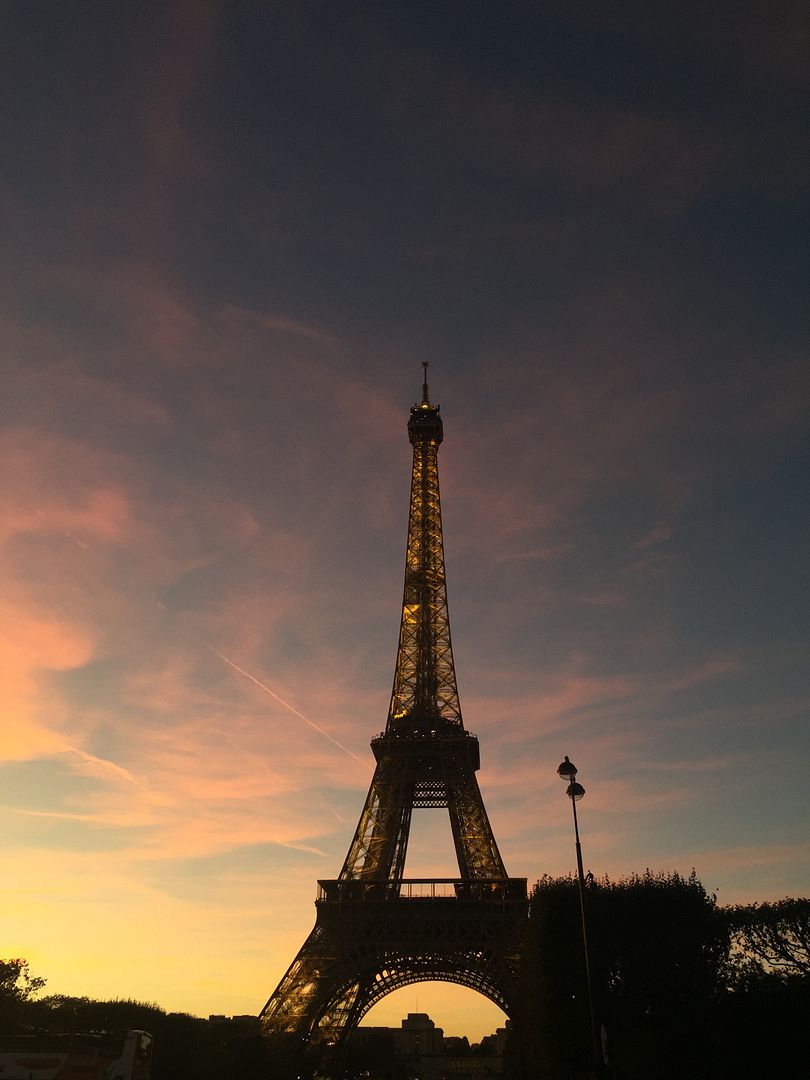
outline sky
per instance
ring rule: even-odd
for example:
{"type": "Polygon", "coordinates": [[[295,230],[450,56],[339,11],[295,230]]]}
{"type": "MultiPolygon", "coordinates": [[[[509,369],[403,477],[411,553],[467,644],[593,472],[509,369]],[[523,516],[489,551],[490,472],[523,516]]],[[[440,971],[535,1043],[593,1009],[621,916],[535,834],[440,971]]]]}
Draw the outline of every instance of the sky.
{"type": "MultiPolygon", "coordinates": [[[[722,904],[808,894],[808,625],[807,102],[809,17],[805,4],[565,3],[108,2],[77,0],[69,4],[6,4],[2,13],[0,215],[0,441],[0,698],[1,956],[25,956],[52,993],[132,997],[200,1015],[258,1013],[313,925],[316,881],[339,874],[374,768],[368,740],[385,726],[398,635],[410,473],[406,424],[426,360],[446,429],[440,460],[450,616],[464,724],[481,739],[481,791],[509,873],[532,880],[574,869],[571,811],[555,768],[569,754],[587,792],[578,809],[586,869],[613,877],[647,868],[695,872],[722,904]]],[[[389,996],[364,1021],[395,1026],[408,1011],[426,1010],[447,1033],[479,1037],[504,1022],[498,1009],[462,987],[417,985],[389,996]]],[[[455,875],[449,824],[444,813],[415,812],[406,876],[455,875]]]]}

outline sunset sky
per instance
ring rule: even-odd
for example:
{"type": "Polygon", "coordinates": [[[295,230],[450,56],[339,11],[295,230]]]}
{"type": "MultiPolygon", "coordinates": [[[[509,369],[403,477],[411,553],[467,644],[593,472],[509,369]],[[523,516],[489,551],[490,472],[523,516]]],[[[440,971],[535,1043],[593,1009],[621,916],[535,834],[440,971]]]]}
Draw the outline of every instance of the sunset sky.
{"type": "MultiPolygon", "coordinates": [[[[53,993],[132,997],[200,1015],[258,1013],[312,926],[316,880],[338,875],[374,768],[368,740],[385,725],[397,639],[411,466],[406,424],[426,359],[446,428],[440,459],[451,626],[464,722],[481,740],[480,786],[509,873],[532,880],[574,867],[570,806],[554,770],[568,753],[587,791],[580,814],[585,863],[596,874],[691,867],[722,903],[808,894],[808,526],[807,197],[808,11],[805,4],[588,3],[124,2],[5,4],[0,29],[0,271],[0,573],[2,577],[0,827],[4,872],[0,956],[25,956],[53,993]]],[[[366,1023],[395,1023],[418,1006],[449,1032],[477,1037],[502,1023],[502,1013],[466,989],[413,985],[375,1006],[366,1023]]],[[[454,875],[447,815],[416,811],[406,875],[454,875]]]]}

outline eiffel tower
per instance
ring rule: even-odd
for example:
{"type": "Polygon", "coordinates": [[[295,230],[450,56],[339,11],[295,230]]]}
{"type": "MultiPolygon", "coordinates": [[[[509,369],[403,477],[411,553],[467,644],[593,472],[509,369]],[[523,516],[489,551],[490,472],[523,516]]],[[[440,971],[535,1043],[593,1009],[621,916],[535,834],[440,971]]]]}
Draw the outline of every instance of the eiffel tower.
{"type": "Polygon", "coordinates": [[[338,878],[318,881],[315,926],[259,1016],[265,1036],[289,1036],[302,1043],[339,1043],[375,1003],[397,988],[419,981],[447,981],[470,987],[491,1000],[508,1015],[515,1016],[520,948],[527,912],[526,879],[508,877],[492,831],[475,775],[480,763],[478,738],[464,729],[456,682],[447,605],[437,454],[444,435],[439,406],[430,403],[425,365],[422,400],[411,408],[408,428],[413,460],[401,625],[392,694],[385,731],[371,740],[376,766],[357,828],[338,878]],[[447,808],[459,871],[458,879],[407,879],[403,877],[412,810],[447,808]]]}

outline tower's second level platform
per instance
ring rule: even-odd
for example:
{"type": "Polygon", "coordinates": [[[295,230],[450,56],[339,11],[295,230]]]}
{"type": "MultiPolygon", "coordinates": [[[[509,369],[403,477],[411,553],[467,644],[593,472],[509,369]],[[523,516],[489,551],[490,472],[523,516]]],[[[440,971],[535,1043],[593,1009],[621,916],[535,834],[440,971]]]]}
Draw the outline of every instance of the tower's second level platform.
{"type": "Polygon", "coordinates": [[[408,758],[415,763],[423,761],[427,769],[430,762],[441,759],[445,761],[456,760],[470,766],[474,772],[480,768],[480,752],[478,738],[457,725],[439,722],[434,726],[403,723],[374,737],[370,743],[377,763],[388,758],[408,758]]]}

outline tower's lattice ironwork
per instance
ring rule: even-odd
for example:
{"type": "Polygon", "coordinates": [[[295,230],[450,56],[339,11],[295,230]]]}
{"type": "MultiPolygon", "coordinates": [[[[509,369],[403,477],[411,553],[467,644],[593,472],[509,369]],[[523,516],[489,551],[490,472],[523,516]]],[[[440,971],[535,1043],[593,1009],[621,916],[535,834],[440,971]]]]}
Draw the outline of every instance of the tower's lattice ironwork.
{"type": "Polygon", "coordinates": [[[306,1041],[339,1041],[379,999],[400,986],[423,980],[453,981],[480,991],[511,1015],[514,1011],[520,945],[526,914],[526,880],[508,877],[491,828],[475,775],[479,767],[479,740],[464,729],[455,676],[447,602],[438,471],[438,449],[444,434],[439,408],[430,403],[426,373],[421,401],[411,409],[408,427],[413,456],[404,592],[394,681],[385,731],[371,741],[376,767],[355,834],[338,878],[319,882],[315,926],[260,1015],[266,1035],[288,1034],[306,1041]],[[403,877],[412,811],[416,808],[447,808],[460,875],[457,879],[407,879],[403,877]]]}

